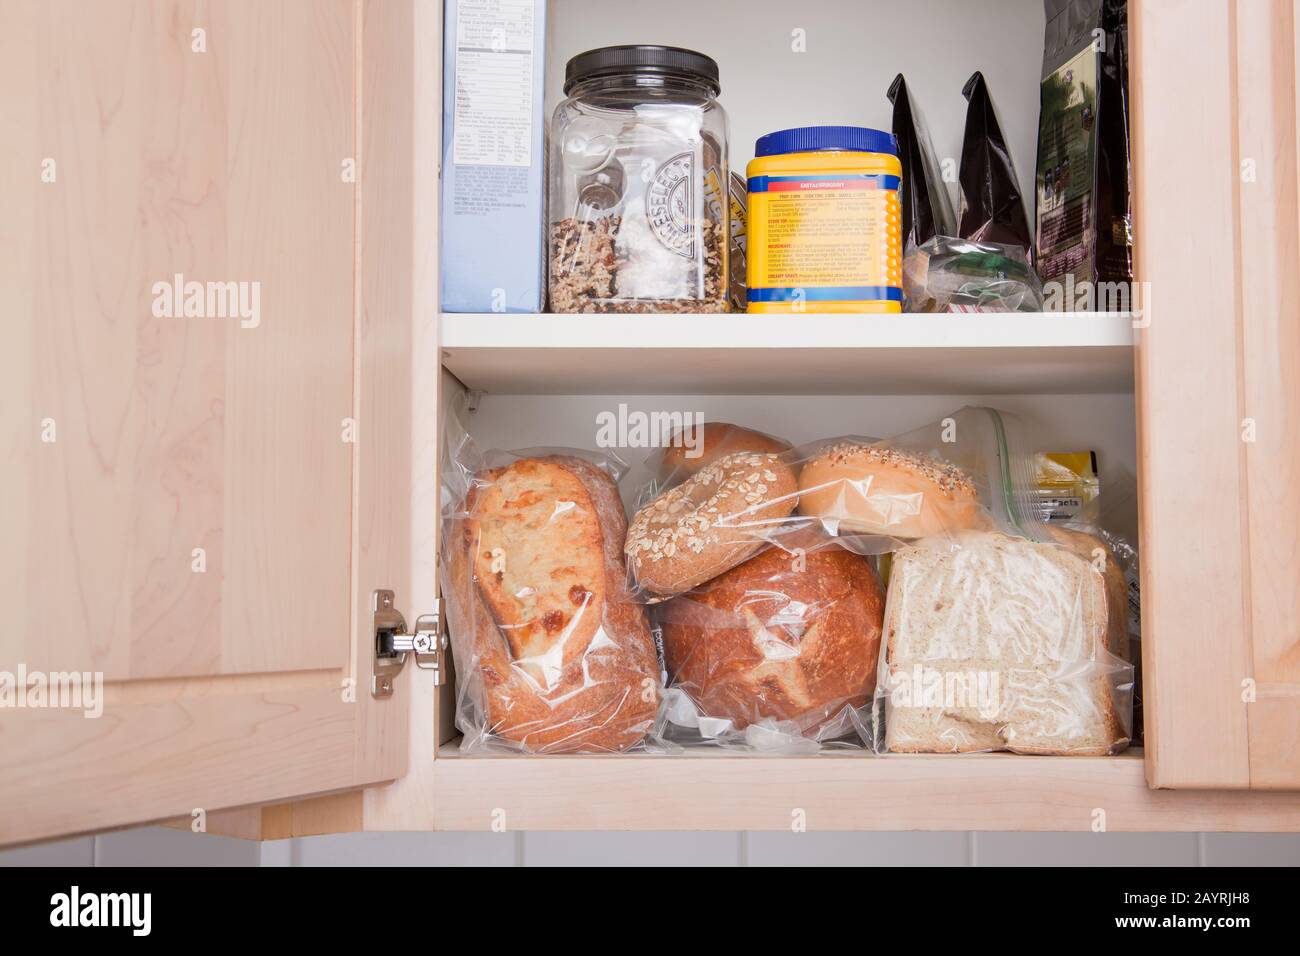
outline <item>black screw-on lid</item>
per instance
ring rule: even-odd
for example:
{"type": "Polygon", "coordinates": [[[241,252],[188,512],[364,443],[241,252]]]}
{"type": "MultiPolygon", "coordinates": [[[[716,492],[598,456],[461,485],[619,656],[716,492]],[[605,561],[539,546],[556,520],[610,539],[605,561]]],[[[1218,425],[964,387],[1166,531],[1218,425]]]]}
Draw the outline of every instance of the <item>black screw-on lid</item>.
{"type": "Polygon", "coordinates": [[[687,49],[657,45],[618,45],[591,50],[573,57],[567,62],[564,89],[566,96],[575,84],[593,78],[636,73],[665,76],[675,76],[706,83],[716,96],[720,91],[718,64],[709,56],[687,49]]]}

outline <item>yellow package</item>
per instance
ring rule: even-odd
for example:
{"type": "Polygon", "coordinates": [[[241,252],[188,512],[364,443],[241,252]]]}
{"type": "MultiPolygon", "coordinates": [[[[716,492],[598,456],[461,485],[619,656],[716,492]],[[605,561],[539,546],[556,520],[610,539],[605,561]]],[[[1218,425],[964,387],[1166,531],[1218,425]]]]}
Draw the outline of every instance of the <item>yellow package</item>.
{"type": "Polygon", "coordinates": [[[758,139],[755,159],[748,164],[748,236],[747,249],[748,309],[749,313],[900,312],[902,307],[900,164],[893,135],[864,127],[800,127],[769,134],[758,139]]]}
{"type": "Polygon", "coordinates": [[[1099,495],[1100,490],[1095,451],[1063,453],[1037,453],[1035,466],[1036,474],[1035,485],[1043,519],[1049,521],[1067,521],[1077,518],[1099,495]]]}

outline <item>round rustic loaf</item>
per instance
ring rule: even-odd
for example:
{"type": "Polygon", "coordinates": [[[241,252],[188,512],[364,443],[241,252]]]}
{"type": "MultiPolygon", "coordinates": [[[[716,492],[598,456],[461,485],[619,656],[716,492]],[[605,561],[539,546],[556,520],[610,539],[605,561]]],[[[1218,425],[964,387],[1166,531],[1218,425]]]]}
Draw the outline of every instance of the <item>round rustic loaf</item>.
{"type": "Polygon", "coordinates": [[[663,598],[684,592],[745,560],[764,546],[766,540],[795,509],[797,501],[795,472],[774,453],[737,452],[716,460],[684,482],[669,489],[637,512],[629,526],[625,550],[638,589],[663,598]]]}
{"type": "Polygon", "coordinates": [[[723,456],[742,451],[747,451],[779,454],[790,449],[791,445],[784,440],[732,424],[720,422],[709,422],[698,428],[690,427],[676,431],[670,437],[660,460],[659,475],[664,479],[689,477],[723,456]]]}
{"type": "Polygon", "coordinates": [[[659,608],[666,665],[675,684],[685,690],[708,716],[731,719],[738,730],[765,718],[794,722],[809,736],[850,707],[861,707],[870,700],[875,687],[885,599],[869,560],[833,545],[806,552],[789,552],[774,546],[709,582],[697,592],[675,598],[659,608]]]}
{"type": "Polygon", "coordinates": [[[804,464],[799,478],[801,514],[821,519],[829,530],[913,538],[968,529],[989,528],[989,519],[979,500],[975,484],[963,470],[945,461],[881,445],[869,444],[849,440],[830,445],[804,464]]]}
{"type": "Polygon", "coordinates": [[[465,516],[449,522],[445,585],[458,681],[458,724],[464,732],[509,740],[527,753],[623,751],[641,741],[653,723],[658,701],[659,667],[644,608],[630,601],[622,552],[626,520],[615,483],[601,470],[577,456],[528,458],[478,475],[464,507],[465,516]]]}

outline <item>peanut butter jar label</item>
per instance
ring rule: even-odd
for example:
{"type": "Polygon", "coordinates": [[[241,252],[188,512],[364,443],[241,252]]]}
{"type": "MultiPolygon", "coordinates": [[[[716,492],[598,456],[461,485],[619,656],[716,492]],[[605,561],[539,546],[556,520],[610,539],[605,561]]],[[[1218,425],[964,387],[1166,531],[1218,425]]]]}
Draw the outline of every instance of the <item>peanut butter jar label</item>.
{"type": "Polygon", "coordinates": [[[749,178],[749,300],[754,302],[891,300],[902,302],[901,263],[895,238],[900,227],[899,176],[886,174],[839,174],[796,176],[755,176],[749,178]]]}

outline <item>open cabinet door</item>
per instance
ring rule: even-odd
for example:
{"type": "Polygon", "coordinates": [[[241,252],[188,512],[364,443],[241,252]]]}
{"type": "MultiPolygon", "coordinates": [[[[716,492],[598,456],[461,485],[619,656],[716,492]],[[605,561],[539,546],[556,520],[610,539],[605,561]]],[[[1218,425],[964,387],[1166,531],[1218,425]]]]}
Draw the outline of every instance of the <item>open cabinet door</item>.
{"type": "Polygon", "coordinates": [[[407,763],[406,673],[389,699],[373,698],[372,591],[403,588],[409,580],[411,267],[409,64],[390,57],[384,80],[363,84],[368,50],[410,41],[409,4],[374,18],[355,0],[187,2],[5,0],[0,47],[0,296],[7,342],[0,351],[0,437],[7,465],[0,505],[0,601],[8,625],[0,630],[0,845],[351,788],[400,776],[407,763]]]}
{"type": "Polygon", "coordinates": [[[1137,392],[1142,500],[1142,585],[1148,782],[1155,787],[1300,789],[1300,190],[1297,183],[1297,82],[1300,77],[1300,22],[1293,0],[1135,0],[1131,8],[1137,267],[1146,288],[1149,325],[1137,337],[1137,392]]]}

